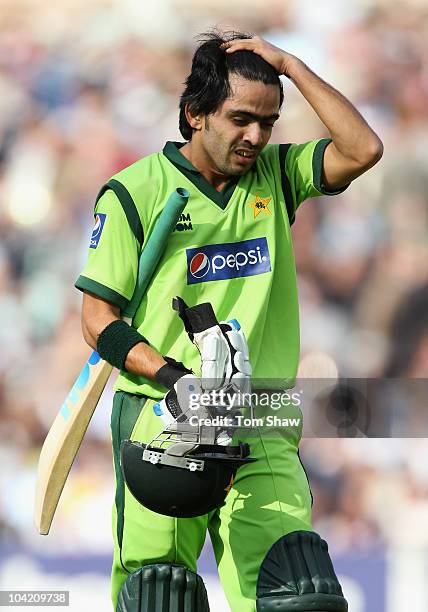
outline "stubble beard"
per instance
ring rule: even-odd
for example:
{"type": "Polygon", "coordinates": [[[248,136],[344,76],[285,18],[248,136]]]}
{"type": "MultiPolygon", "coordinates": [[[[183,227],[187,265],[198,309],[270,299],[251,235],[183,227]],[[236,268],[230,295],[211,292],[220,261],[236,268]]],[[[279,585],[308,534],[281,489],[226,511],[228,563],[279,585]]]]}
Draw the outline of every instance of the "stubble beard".
{"type": "Polygon", "coordinates": [[[207,117],[205,117],[205,130],[210,133],[209,143],[211,140],[212,147],[205,147],[205,151],[211,159],[212,163],[217,169],[219,173],[226,177],[230,178],[247,174],[249,170],[253,167],[255,161],[248,167],[239,167],[233,163],[234,151],[229,143],[228,143],[223,146],[223,141],[212,129],[207,117]]]}
{"type": "Polygon", "coordinates": [[[228,146],[226,153],[223,149],[219,149],[215,151],[216,156],[212,156],[213,161],[220,173],[228,177],[243,176],[253,167],[253,163],[248,167],[240,167],[236,164],[233,163],[234,151],[228,146]],[[217,162],[216,160],[222,160],[217,162]]]}

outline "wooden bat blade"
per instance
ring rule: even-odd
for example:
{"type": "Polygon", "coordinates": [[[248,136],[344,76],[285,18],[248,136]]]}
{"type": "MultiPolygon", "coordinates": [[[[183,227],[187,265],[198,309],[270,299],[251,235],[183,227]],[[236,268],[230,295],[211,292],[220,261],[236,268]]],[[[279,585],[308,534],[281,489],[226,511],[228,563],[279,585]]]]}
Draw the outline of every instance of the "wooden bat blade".
{"type": "Polygon", "coordinates": [[[39,460],[37,479],[34,519],[36,527],[40,534],[47,535],[63,488],[74,460],[92,416],[112,370],[112,366],[101,358],[95,350],[89,358],[56,417],[49,431],[42,448],[39,460]]]}
{"type": "MultiPolygon", "coordinates": [[[[41,451],[37,478],[34,520],[39,533],[44,535],[48,534],[59,499],[73,462],[99,399],[112,370],[112,366],[101,359],[98,353],[94,350],[58,414],[48,434],[41,451]]],[[[169,197],[140,256],[137,282],[133,297],[123,313],[123,318],[132,324],[132,320],[150,280],[165,249],[168,238],[172,232],[189,198],[189,193],[186,189],[178,187],[169,197]]]]}

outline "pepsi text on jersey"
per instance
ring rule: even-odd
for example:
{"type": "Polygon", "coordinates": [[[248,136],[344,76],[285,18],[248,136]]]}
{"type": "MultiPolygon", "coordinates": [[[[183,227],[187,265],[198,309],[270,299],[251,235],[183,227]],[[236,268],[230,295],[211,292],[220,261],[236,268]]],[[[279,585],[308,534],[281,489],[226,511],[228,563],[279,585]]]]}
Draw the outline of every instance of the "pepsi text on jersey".
{"type": "Polygon", "coordinates": [[[266,237],[262,237],[234,243],[212,244],[186,250],[187,260],[187,284],[192,284],[210,281],[252,276],[272,271],[268,245],[266,237]]]}

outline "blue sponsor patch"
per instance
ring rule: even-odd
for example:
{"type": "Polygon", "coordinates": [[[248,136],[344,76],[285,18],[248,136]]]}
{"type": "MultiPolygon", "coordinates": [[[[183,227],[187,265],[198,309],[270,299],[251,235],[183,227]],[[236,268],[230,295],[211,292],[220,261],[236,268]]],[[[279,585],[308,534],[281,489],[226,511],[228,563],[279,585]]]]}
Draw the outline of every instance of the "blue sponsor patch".
{"type": "Polygon", "coordinates": [[[187,261],[187,284],[193,284],[216,280],[222,280],[257,275],[271,271],[270,255],[266,238],[262,237],[239,242],[208,245],[190,249],[186,249],[187,261]]]}
{"type": "Polygon", "coordinates": [[[106,214],[102,213],[97,213],[95,216],[95,224],[92,233],[90,241],[90,248],[97,248],[102,233],[106,218],[106,214]]]}

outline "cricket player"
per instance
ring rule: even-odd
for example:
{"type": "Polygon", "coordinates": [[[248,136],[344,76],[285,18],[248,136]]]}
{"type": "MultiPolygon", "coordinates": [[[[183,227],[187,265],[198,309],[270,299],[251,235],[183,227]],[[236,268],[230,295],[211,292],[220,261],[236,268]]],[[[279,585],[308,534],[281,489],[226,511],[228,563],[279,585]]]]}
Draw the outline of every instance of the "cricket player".
{"type": "Polygon", "coordinates": [[[118,610],[208,611],[209,607],[196,564],[209,530],[222,584],[232,612],[279,611],[344,612],[348,607],[334,573],[326,544],[311,528],[311,491],[297,451],[302,430],[273,437],[251,434],[251,456],[258,460],[240,468],[223,506],[206,515],[183,519],[160,515],[142,506],[128,491],[119,466],[119,447],[124,438],[149,442],[163,427],[153,407],[186,371],[200,372],[200,355],[183,330],[183,324],[171,308],[171,298],[181,296],[190,305],[210,301],[219,320],[238,319],[248,343],[254,380],[283,379],[293,385],[299,361],[299,324],[295,266],[290,229],[299,206],[306,198],[338,194],[381,159],[383,143],[355,108],[341,93],[317,76],[302,60],[256,36],[216,32],[202,36],[180,102],[179,127],[184,142],[167,142],[162,151],[149,155],[117,173],[102,189],[96,203],[96,222],[90,245],[87,263],[75,285],[84,292],[82,317],[83,335],[88,344],[119,369],[111,421],[117,490],[113,511],[114,556],[112,572],[112,600],[118,610]],[[189,200],[130,327],[119,319],[133,293],[140,250],[169,194],[180,185],[190,192],[189,200]],[[284,98],[280,75],[285,75],[307,100],[327,129],[331,137],[298,144],[268,144],[284,98]],[[197,600],[185,597],[190,584],[196,585],[197,600]]]}

